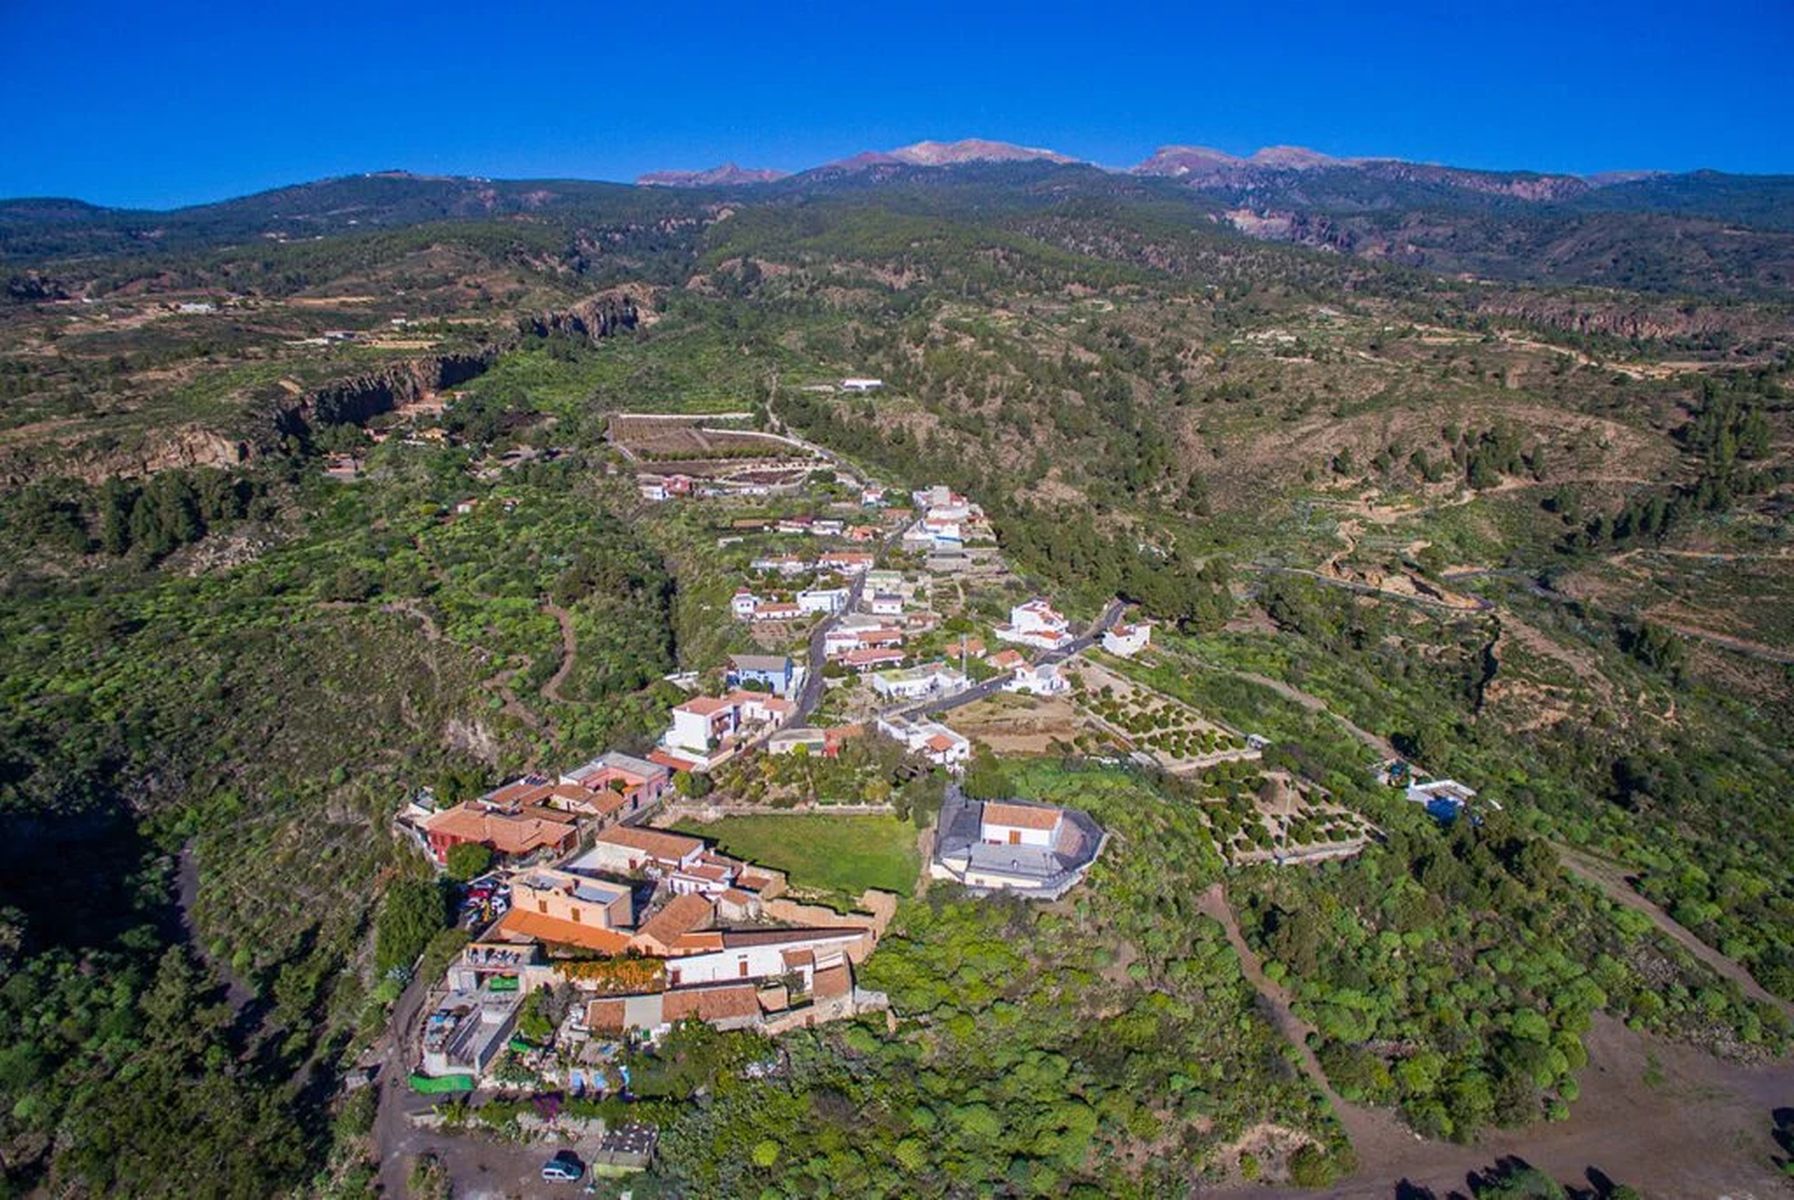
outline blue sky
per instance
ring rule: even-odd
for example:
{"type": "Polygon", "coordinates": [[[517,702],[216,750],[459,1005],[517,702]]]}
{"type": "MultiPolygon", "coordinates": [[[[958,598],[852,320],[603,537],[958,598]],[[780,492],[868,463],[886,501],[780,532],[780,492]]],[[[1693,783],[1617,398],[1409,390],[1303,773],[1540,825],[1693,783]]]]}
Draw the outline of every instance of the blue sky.
{"type": "Polygon", "coordinates": [[[1639,167],[1793,173],[1794,0],[1689,4],[1390,2],[1361,13],[1354,4],[1070,5],[733,4],[473,5],[451,0],[410,9],[376,3],[54,3],[0,0],[0,196],[71,195],[101,203],[160,207],[211,200],[317,177],[388,168],[488,176],[628,179],[655,167],[702,167],[726,160],[791,169],[930,137],[983,136],[1050,147],[1107,165],[1132,165],[1163,143],[1202,143],[1240,154],[1275,142],[1465,165],[1587,172],[1639,167]]]}

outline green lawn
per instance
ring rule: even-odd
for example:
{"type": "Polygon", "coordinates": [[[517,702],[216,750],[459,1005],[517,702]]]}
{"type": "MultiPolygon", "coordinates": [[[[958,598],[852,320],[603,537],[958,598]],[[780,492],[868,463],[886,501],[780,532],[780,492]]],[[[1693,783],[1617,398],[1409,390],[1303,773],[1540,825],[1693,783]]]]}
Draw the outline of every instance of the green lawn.
{"type": "Polygon", "coordinates": [[[919,872],[915,827],[894,817],[857,815],[797,814],[729,817],[710,823],[685,822],[677,826],[678,831],[715,841],[724,853],[786,872],[793,887],[827,889],[855,898],[868,887],[910,895],[919,872]]]}

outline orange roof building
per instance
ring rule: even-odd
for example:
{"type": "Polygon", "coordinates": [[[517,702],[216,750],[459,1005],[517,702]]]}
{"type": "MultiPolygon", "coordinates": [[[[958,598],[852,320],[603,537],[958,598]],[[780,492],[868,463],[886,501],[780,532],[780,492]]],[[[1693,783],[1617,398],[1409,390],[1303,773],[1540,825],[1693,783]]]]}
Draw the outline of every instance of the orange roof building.
{"type": "Polygon", "coordinates": [[[573,815],[533,806],[526,811],[513,813],[488,808],[477,802],[467,802],[434,814],[422,822],[423,832],[437,863],[446,863],[448,852],[456,845],[473,843],[485,845],[501,858],[520,858],[545,849],[558,854],[570,851],[578,842],[578,830],[573,815]]]}

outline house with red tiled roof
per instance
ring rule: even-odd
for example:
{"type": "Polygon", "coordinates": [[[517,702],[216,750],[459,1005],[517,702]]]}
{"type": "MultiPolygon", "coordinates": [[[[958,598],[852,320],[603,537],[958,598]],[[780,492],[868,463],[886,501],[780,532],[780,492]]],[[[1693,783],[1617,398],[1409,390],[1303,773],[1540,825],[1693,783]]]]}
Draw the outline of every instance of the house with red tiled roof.
{"type": "Polygon", "coordinates": [[[447,863],[448,852],[457,844],[482,844],[502,859],[523,858],[541,852],[555,854],[569,852],[578,842],[579,832],[575,816],[537,806],[512,809],[489,806],[481,801],[468,801],[423,818],[420,829],[437,863],[447,863]]]}
{"type": "Polygon", "coordinates": [[[632,826],[616,826],[600,833],[588,850],[568,865],[572,870],[626,874],[655,873],[665,875],[695,864],[705,851],[705,844],[698,839],[658,830],[632,826]]]}
{"type": "Polygon", "coordinates": [[[648,918],[636,932],[631,944],[642,953],[664,957],[678,953],[680,940],[686,935],[707,928],[714,920],[714,906],[708,898],[695,894],[677,895],[661,909],[648,918]]]}
{"type": "Polygon", "coordinates": [[[863,647],[846,652],[837,659],[840,664],[857,673],[863,674],[873,670],[899,665],[905,660],[906,654],[901,648],[863,647]]]}

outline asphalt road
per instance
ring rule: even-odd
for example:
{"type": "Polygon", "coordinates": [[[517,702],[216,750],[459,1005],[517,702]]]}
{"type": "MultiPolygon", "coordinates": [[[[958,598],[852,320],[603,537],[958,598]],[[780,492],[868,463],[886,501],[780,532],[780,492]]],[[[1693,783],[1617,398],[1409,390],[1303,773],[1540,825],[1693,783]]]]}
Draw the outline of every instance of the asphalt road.
{"type": "Polygon", "coordinates": [[[871,567],[857,574],[850,585],[848,599],[843,608],[820,621],[810,635],[805,680],[797,701],[797,706],[788,727],[803,727],[819,705],[824,691],[823,666],[825,662],[824,643],[827,634],[837,626],[843,617],[858,608],[870,570],[878,567],[885,552],[901,538],[908,525],[904,525],[886,534],[878,544],[871,567]]]}
{"type": "MultiPolygon", "coordinates": [[[[995,694],[1008,682],[1008,676],[1000,675],[958,692],[925,701],[919,704],[898,707],[886,712],[884,716],[926,717],[949,711],[995,694]]],[[[1100,638],[1103,631],[1113,625],[1124,609],[1124,602],[1117,598],[1111,602],[1083,634],[1062,648],[1048,653],[1041,658],[1041,663],[1060,662],[1094,645],[1100,638]]]]}

